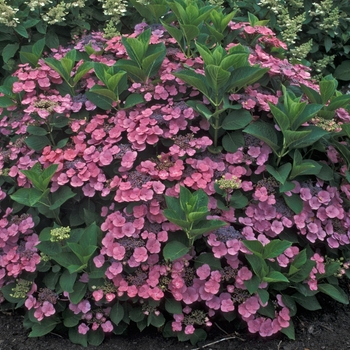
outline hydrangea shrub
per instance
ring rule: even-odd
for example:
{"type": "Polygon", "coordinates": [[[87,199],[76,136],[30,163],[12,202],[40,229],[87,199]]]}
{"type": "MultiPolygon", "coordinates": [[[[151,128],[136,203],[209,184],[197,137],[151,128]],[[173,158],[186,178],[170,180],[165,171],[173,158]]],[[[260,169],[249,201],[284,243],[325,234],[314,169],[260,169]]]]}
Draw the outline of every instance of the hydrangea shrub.
{"type": "Polygon", "coordinates": [[[108,40],[99,33],[93,33],[76,42],[73,48],[59,48],[33,65],[25,63],[1,86],[0,153],[0,301],[3,309],[15,306],[25,310],[24,326],[31,329],[30,336],[40,336],[64,327],[72,341],[83,345],[101,343],[106,333],[122,334],[134,322],[141,331],[150,325],[162,329],[164,336],[194,343],[204,340],[213,322],[245,321],[249,332],[266,337],[281,332],[294,339],[293,317],[299,305],[312,311],[321,308],[316,295],[323,292],[340,302],[349,303],[339,284],[339,278],[347,273],[349,254],[350,195],[349,174],[349,97],[339,94],[335,79],[326,76],[319,85],[311,79],[309,69],[301,65],[293,65],[280,55],[284,44],[266,27],[246,22],[237,24],[215,7],[178,1],[172,4],[173,16],[168,17],[161,26],[137,25],[133,34],[108,40]],[[219,42],[225,33],[233,39],[229,46],[219,42]]]}

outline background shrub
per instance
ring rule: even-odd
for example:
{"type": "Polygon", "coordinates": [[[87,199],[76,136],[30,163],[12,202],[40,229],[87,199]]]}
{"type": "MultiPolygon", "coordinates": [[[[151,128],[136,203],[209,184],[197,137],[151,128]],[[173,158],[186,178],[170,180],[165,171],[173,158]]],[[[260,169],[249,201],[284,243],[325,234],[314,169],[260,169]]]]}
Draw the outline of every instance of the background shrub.
{"type": "Polygon", "coordinates": [[[348,1],[340,0],[324,0],[320,1],[304,0],[289,1],[277,0],[252,0],[242,1],[230,0],[225,2],[223,6],[238,10],[238,15],[243,20],[247,20],[249,11],[261,20],[268,20],[268,25],[288,47],[287,55],[290,59],[300,61],[312,68],[314,77],[323,75],[332,74],[338,79],[344,81],[350,81],[350,42],[349,27],[350,7],[348,1]]]}

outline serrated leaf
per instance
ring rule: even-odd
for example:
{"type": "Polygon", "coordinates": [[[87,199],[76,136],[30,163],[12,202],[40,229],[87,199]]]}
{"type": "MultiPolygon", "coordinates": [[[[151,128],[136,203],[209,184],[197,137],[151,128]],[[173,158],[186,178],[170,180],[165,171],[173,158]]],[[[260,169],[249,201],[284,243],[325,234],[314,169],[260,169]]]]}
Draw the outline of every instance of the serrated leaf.
{"type": "Polygon", "coordinates": [[[245,240],[241,242],[247,247],[245,248],[247,248],[256,255],[260,257],[262,257],[263,252],[264,248],[261,242],[257,240],[245,240]]]}
{"type": "Polygon", "coordinates": [[[347,294],[338,286],[329,284],[318,284],[318,290],[325,294],[329,295],[331,297],[335,300],[341,303],[348,305],[349,303],[349,298],[347,294]]]}
{"type": "Polygon", "coordinates": [[[275,258],[280,255],[288,248],[292,245],[292,243],[287,241],[283,241],[276,239],[271,241],[266,245],[264,247],[262,256],[264,259],[275,258]]]}
{"type": "Polygon", "coordinates": [[[350,79],[350,60],[344,60],[341,64],[337,66],[333,74],[335,78],[340,80],[349,81],[350,79]]]}
{"type": "Polygon", "coordinates": [[[289,279],[280,272],[276,271],[272,271],[268,273],[268,275],[263,278],[263,281],[270,283],[276,283],[285,282],[289,283],[289,279]]]}
{"type": "Polygon", "coordinates": [[[168,242],[165,246],[163,250],[163,255],[165,260],[173,261],[187,254],[190,248],[182,243],[177,241],[171,241],[173,242],[168,242]]]}
{"type": "Polygon", "coordinates": [[[292,167],[291,163],[288,163],[284,164],[277,169],[269,165],[266,165],[266,170],[278,181],[283,185],[285,183],[292,168],[292,167]]]}
{"type": "Polygon", "coordinates": [[[177,72],[173,73],[174,76],[182,80],[186,83],[195,88],[201,92],[208,98],[210,99],[210,95],[209,93],[208,86],[206,78],[202,75],[190,70],[184,70],[177,72]]]}
{"type": "Polygon", "coordinates": [[[297,303],[306,309],[312,311],[318,310],[322,309],[322,308],[317,299],[315,296],[305,296],[298,292],[294,294],[293,293],[292,297],[297,303]]]}
{"type": "Polygon", "coordinates": [[[245,144],[243,135],[241,131],[235,131],[233,132],[228,133],[223,137],[222,141],[222,145],[226,152],[235,153],[239,148],[244,146],[244,144],[245,144]]]}
{"type": "Polygon", "coordinates": [[[263,141],[268,145],[269,145],[274,152],[276,152],[281,148],[278,144],[278,138],[276,129],[271,124],[261,121],[256,121],[247,126],[243,131],[244,132],[254,136],[263,141]]]}
{"type": "Polygon", "coordinates": [[[16,105],[16,102],[15,102],[10,98],[6,96],[0,96],[0,107],[5,108],[16,105]]]}
{"type": "Polygon", "coordinates": [[[283,197],[288,207],[296,214],[300,214],[303,209],[304,203],[300,196],[296,194],[292,194],[291,196],[286,196],[288,195],[283,194],[283,197]]]}
{"type": "Polygon", "coordinates": [[[248,111],[244,109],[240,109],[232,112],[227,115],[222,123],[221,127],[225,130],[237,130],[242,129],[248,125],[253,119],[249,111],[248,111]]]}
{"type": "Polygon", "coordinates": [[[111,321],[117,326],[123,319],[125,314],[123,306],[118,302],[112,307],[110,314],[111,321]]]}
{"type": "Polygon", "coordinates": [[[213,272],[214,269],[215,270],[221,270],[222,268],[221,264],[220,259],[215,258],[213,254],[211,253],[202,253],[195,259],[194,264],[194,265],[196,269],[205,264],[208,264],[213,272]]]}
{"type": "Polygon", "coordinates": [[[28,337],[40,337],[49,333],[54,330],[54,329],[59,322],[55,319],[54,320],[46,319],[45,320],[42,324],[41,322],[39,323],[33,324],[32,329],[33,330],[29,333],[28,337]]]}
{"type": "Polygon", "coordinates": [[[143,95],[139,94],[130,94],[126,99],[123,108],[125,109],[130,108],[138,104],[144,103],[145,101],[143,95]]]}

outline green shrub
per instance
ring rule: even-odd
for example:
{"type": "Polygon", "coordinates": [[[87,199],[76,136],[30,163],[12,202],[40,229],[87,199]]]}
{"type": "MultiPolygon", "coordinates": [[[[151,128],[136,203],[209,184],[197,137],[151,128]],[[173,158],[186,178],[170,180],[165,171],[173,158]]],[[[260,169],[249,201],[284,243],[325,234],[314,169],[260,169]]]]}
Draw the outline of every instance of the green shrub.
{"type": "MultiPolygon", "coordinates": [[[[123,27],[125,30],[130,31],[134,23],[129,20],[123,23],[119,20],[122,15],[129,15],[130,20],[132,13],[127,12],[128,1],[124,0],[113,1],[109,0],[78,0],[73,2],[66,0],[41,0],[40,2],[36,0],[24,1],[26,0],[0,0],[0,76],[7,76],[17,68],[21,51],[28,52],[32,52],[32,46],[41,39],[45,39],[45,45],[49,48],[57,48],[60,44],[65,46],[72,41],[73,36],[80,35],[85,31],[102,30],[105,26],[107,32],[115,34],[123,27]],[[127,25],[131,25],[130,29],[127,25]]],[[[29,61],[24,57],[21,58],[22,63],[29,61]]],[[[134,20],[139,21],[139,17],[133,15],[134,20]]]]}
{"type": "Polygon", "coordinates": [[[350,81],[350,24],[349,20],[350,10],[349,2],[342,0],[323,0],[319,1],[307,0],[293,0],[289,1],[279,0],[249,0],[243,1],[231,0],[227,0],[223,6],[239,10],[239,14],[241,20],[247,20],[248,12],[252,13],[262,20],[269,20],[268,26],[275,31],[278,35],[288,46],[289,50],[288,54],[290,58],[294,59],[312,67],[313,71],[316,75],[326,75],[332,73],[338,80],[350,81]]]}

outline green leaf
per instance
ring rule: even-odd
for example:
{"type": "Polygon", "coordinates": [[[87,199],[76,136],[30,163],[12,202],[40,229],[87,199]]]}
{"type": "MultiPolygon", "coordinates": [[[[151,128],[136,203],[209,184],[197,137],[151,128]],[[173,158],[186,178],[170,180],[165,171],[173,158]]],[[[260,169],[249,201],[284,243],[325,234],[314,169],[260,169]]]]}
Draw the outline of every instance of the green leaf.
{"type": "Polygon", "coordinates": [[[250,264],[254,272],[259,278],[262,281],[264,278],[268,273],[268,267],[265,261],[260,257],[254,254],[255,255],[248,255],[247,253],[246,258],[250,264]]]}
{"type": "Polygon", "coordinates": [[[286,147],[290,148],[291,149],[296,148],[300,148],[296,145],[298,145],[298,143],[303,142],[304,139],[308,137],[308,136],[311,132],[311,130],[299,131],[295,131],[285,130],[283,133],[284,138],[286,147]]]}
{"type": "Polygon", "coordinates": [[[43,197],[44,193],[34,188],[22,188],[18,190],[14,193],[15,194],[10,195],[11,199],[18,203],[25,205],[29,207],[32,207],[43,197]]]}
{"type": "Polygon", "coordinates": [[[198,328],[197,328],[194,333],[190,335],[190,341],[193,346],[199,342],[204,342],[206,340],[207,336],[207,334],[204,329],[198,328]]]}
{"type": "Polygon", "coordinates": [[[317,91],[305,85],[301,84],[300,85],[300,86],[305,95],[307,96],[311,103],[316,104],[322,104],[322,100],[321,97],[317,91]]]}
{"type": "Polygon", "coordinates": [[[27,39],[29,38],[28,33],[26,29],[23,25],[19,24],[18,24],[13,28],[15,32],[16,32],[21,36],[27,39]]]}
{"type": "Polygon", "coordinates": [[[73,291],[73,287],[77,277],[77,273],[75,273],[71,274],[66,268],[60,278],[59,283],[63,291],[65,291],[69,293],[72,293],[73,291]]]}
{"type": "Polygon", "coordinates": [[[87,347],[88,343],[87,342],[87,334],[80,334],[78,331],[77,327],[73,327],[75,328],[69,328],[68,332],[69,338],[72,343],[81,345],[85,347],[87,347]]]}
{"type": "Polygon", "coordinates": [[[41,39],[36,41],[33,46],[32,49],[32,53],[38,58],[40,58],[44,49],[45,45],[45,38],[43,38],[41,39]]]}
{"type": "Polygon", "coordinates": [[[88,343],[93,346],[97,346],[101,345],[105,337],[105,334],[102,328],[100,327],[95,331],[92,330],[88,331],[87,336],[88,343]]]}
{"type": "Polygon", "coordinates": [[[70,293],[69,296],[70,299],[73,304],[78,304],[84,297],[87,290],[87,285],[88,284],[77,281],[76,281],[74,285],[74,289],[73,293],[70,293]]]}
{"type": "Polygon", "coordinates": [[[266,170],[278,181],[283,185],[285,183],[292,168],[292,167],[291,163],[288,163],[284,164],[277,169],[269,165],[266,165],[266,170]]]}
{"type": "Polygon", "coordinates": [[[182,48],[183,50],[184,48],[182,42],[182,40],[183,36],[182,31],[174,26],[169,25],[162,21],[161,22],[163,26],[167,31],[177,42],[182,48]]]}
{"type": "Polygon", "coordinates": [[[205,105],[197,101],[193,100],[189,101],[187,101],[186,104],[193,108],[195,110],[203,116],[208,120],[212,117],[213,113],[213,112],[208,109],[205,105]]]}
{"type": "Polygon", "coordinates": [[[248,111],[244,109],[239,109],[228,114],[225,118],[221,126],[225,130],[237,130],[242,129],[248,125],[253,119],[249,111],[248,111]]]}
{"type": "Polygon", "coordinates": [[[293,164],[293,167],[289,177],[289,180],[291,180],[297,177],[297,176],[306,175],[318,175],[322,168],[322,167],[318,162],[309,159],[304,161],[300,164],[293,164]]]}
{"type": "Polygon", "coordinates": [[[79,266],[81,265],[81,261],[80,260],[74,253],[68,252],[62,252],[61,254],[53,256],[52,257],[56,262],[62,266],[66,267],[68,270],[71,265],[75,266],[79,266]]]}
{"type": "Polygon", "coordinates": [[[205,264],[208,264],[213,272],[214,269],[215,270],[221,270],[222,268],[221,264],[220,259],[215,258],[213,254],[211,253],[202,253],[195,259],[194,264],[194,265],[196,269],[205,264]]]}
{"type": "Polygon", "coordinates": [[[166,297],[165,302],[165,310],[170,314],[181,314],[183,309],[182,305],[180,301],[177,301],[173,299],[167,299],[166,297]]]}
{"type": "Polygon", "coordinates": [[[312,125],[305,127],[300,127],[297,132],[302,132],[307,131],[309,132],[306,138],[301,138],[298,140],[294,140],[293,144],[291,146],[294,148],[302,148],[307,147],[312,145],[322,138],[323,137],[329,134],[329,132],[320,128],[316,126],[310,126],[312,125]]]}
{"type": "Polygon", "coordinates": [[[222,141],[222,145],[226,152],[235,153],[238,149],[239,148],[244,146],[245,144],[243,135],[241,131],[235,131],[233,132],[228,133],[223,137],[222,141]]]}
{"type": "Polygon", "coordinates": [[[30,148],[36,151],[40,151],[45,147],[51,144],[49,139],[45,136],[28,136],[27,138],[26,136],[25,142],[29,148],[30,148]]]}
{"type": "Polygon", "coordinates": [[[86,62],[85,62],[81,65],[79,67],[73,78],[73,81],[75,85],[81,78],[82,78],[92,69],[94,68],[94,63],[89,61],[88,61],[86,62]]]}
{"type": "Polygon", "coordinates": [[[51,205],[49,209],[52,210],[54,210],[58,208],[68,200],[76,196],[76,192],[75,194],[68,186],[61,186],[56,192],[52,193],[53,203],[55,203],[51,205]]]}
{"type": "Polygon", "coordinates": [[[187,254],[190,248],[182,243],[177,241],[171,241],[166,244],[163,250],[163,255],[165,260],[168,260],[173,261],[187,254]]]}
{"type": "Polygon", "coordinates": [[[288,195],[283,194],[283,197],[288,207],[296,214],[300,214],[300,213],[303,209],[304,202],[303,201],[300,197],[300,196],[296,194],[292,194],[291,196],[286,196],[288,195]]]}
{"type": "Polygon", "coordinates": [[[53,69],[68,83],[70,80],[70,71],[68,71],[67,72],[66,67],[63,66],[62,62],[54,58],[48,58],[44,60],[47,65],[53,69]]]}
{"type": "Polygon", "coordinates": [[[264,246],[263,251],[262,257],[265,259],[274,258],[280,255],[288,248],[292,245],[292,243],[287,241],[282,241],[278,239],[276,239],[271,241],[266,245],[264,246]]]}
{"type": "Polygon", "coordinates": [[[263,278],[263,281],[270,283],[275,282],[273,283],[285,282],[289,283],[289,282],[288,278],[284,276],[281,272],[276,271],[272,271],[268,273],[268,275],[263,278]]]}
{"type": "Polygon", "coordinates": [[[247,197],[243,195],[243,193],[239,190],[235,190],[231,196],[230,201],[230,207],[237,209],[240,209],[245,207],[248,205],[249,201],[247,197]]]}
{"type": "Polygon", "coordinates": [[[139,94],[130,94],[126,99],[123,108],[125,109],[130,108],[138,104],[144,103],[145,101],[143,95],[139,94]]]}
{"type": "Polygon", "coordinates": [[[157,328],[162,327],[164,325],[165,321],[165,319],[162,313],[161,313],[158,315],[156,315],[153,311],[148,317],[148,321],[150,324],[151,325],[157,328]]]}
{"type": "Polygon", "coordinates": [[[288,274],[291,275],[299,271],[306,262],[307,260],[306,249],[304,249],[295,257],[290,267],[288,274]]]}
{"type": "Polygon", "coordinates": [[[189,238],[193,240],[197,238],[199,236],[204,234],[205,233],[213,231],[221,227],[223,227],[227,225],[227,223],[223,221],[219,220],[204,220],[197,223],[196,222],[196,226],[189,231],[189,238]]]}
{"type": "Polygon", "coordinates": [[[95,85],[90,90],[85,93],[86,97],[94,104],[98,107],[105,110],[109,110],[111,109],[113,104],[116,100],[116,95],[111,91],[105,88],[95,85]]]}
{"type": "Polygon", "coordinates": [[[129,311],[129,316],[132,321],[136,322],[140,322],[145,319],[145,314],[143,312],[141,307],[136,307],[129,311]]]}
{"type": "Polygon", "coordinates": [[[229,84],[226,89],[226,91],[229,90],[233,90],[238,91],[242,88],[246,86],[251,85],[255,82],[262,78],[265,73],[269,70],[268,68],[264,69],[263,69],[259,67],[254,67],[248,66],[250,67],[240,67],[234,70],[231,74],[231,76],[229,84]]]}
{"type": "Polygon", "coordinates": [[[263,255],[264,248],[261,242],[257,240],[245,240],[241,242],[247,247],[245,248],[247,248],[256,255],[260,257],[264,256],[263,255]]]}
{"type": "Polygon", "coordinates": [[[333,74],[336,79],[340,80],[349,81],[350,79],[350,60],[343,60],[340,65],[337,66],[333,74]]]}
{"type": "Polygon", "coordinates": [[[290,128],[290,121],[288,116],[280,109],[275,105],[271,103],[269,103],[270,108],[273,115],[282,132],[284,132],[290,128]]]}
{"type": "Polygon", "coordinates": [[[208,85],[213,89],[214,93],[216,96],[220,96],[220,101],[215,100],[217,101],[215,102],[220,103],[222,98],[221,94],[219,94],[219,90],[223,88],[226,84],[230,77],[230,72],[226,71],[219,66],[213,65],[205,65],[204,67],[206,78],[208,82],[208,85]]]}
{"type": "Polygon", "coordinates": [[[202,75],[190,70],[183,70],[172,74],[176,77],[182,80],[186,83],[195,88],[201,92],[209,99],[211,98],[208,88],[208,83],[205,77],[202,75]]]}
{"type": "Polygon", "coordinates": [[[325,294],[329,295],[331,297],[335,300],[341,303],[348,305],[349,303],[349,299],[347,295],[340,287],[336,285],[326,284],[318,284],[318,290],[325,294]]]}
{"type": "Polygon", "coordinates": [[[296,130],[303,124],[309,121],[323,108],[323,104],[310,104],[306,105],[302,113],[300,114],[295,118],[291,121],[291,130],[296,130]]]}
{"type": "Polygon", "coordinates": [[[2,57],[4,62],[6,63],[13,57],[14,57],[17,52],[19,48],[19,44],[17,43],[13,43],[15,44],[8,44],[3,48],[2,53],[2,57]]]}
{"type": "Polygon", "coordinates": [[[294,294],[293,293],[292,297],[296,302],[307,310],[313,311],[322,309],[322,308],[317,299],[315,296],[305,296],[298,292],[294,294]]]}
{"type": "Polygon", "coordinates": [[[323,78],[319,84],[322,101],[323,104],[327,104],[330,99],[334,94],[336,90],[337,85],[337,81],[332,77],[332,79],[330,80],[323,78]]]}
{"type": "Polygon", "coordinates": [[[287,328],[283,328],[279,331],[282,333],[286,335],[289,339],[294,340],[295,340],[295,332],[294,325],[292,320],[290,320],[289,326],[287,328]]]}
{"type": "Polygon", "coordinates": [[[68,308],[64,310],[62,314],[63,316],[63,325],[68,328],[74,327],[78,325],[81,319],[81,315],[77,314],[77,315],[73,313],[74,312],[69,309],[68,308]]]}
{"type": "Polygon", "coordinates": [[[32,325],[32,330],[29,334],[28,337],[40,337],[49,333],[54,330],[56,326],[59,322],[55,319],[49,320],[51,319],[46,318],[44,322],[37,323],[32,325]]]}
{"type": "Polygon", "coordinates": [[[48,134],[48,133],[43,127],[39,127],[31,125],[30,125],[28,126],[27,127],[27,132],[33,135],[39,136],[43,136],[48,134]]]}
{"type": "Polygon", "coordinates": [[[16,103],[10,98],[6,96],[0,96],[0,107],[5,108],[12,106],[14,106],[16,103]]]}
{"type": "Polygon", "coordinates": [[[259,286],[261,282],[259,278],[257,276],[253,275],[253,276],[250,280],[246,280],[245,279],[244,284],[251,295],[257,292],[259,288],[259,286]]]}
{"type": "Polygon", "coordinates": [[[247,126],[243,131],[244,132],[254,136],[263,141],[268,145],[270,146],[272,150],[276,153],[280,148],[278,140],[277,131],[272,124],[267,123],[262,121],[256,121],[247,126]]]}
{"type": "Polygon", "coordinates": [[[79,241],[79,244],[85,249],[91,246],[97,246],[98,242],[98,237],[99,237],[101,233],[101,229],[97,226],[95,222],[93,222],[85,229],[79,241]]]}
{"type": "Polygon", "coordinates": [[[264,303],[268,302],[270,296],[268,291],[263,289],[258,289],[257,291],[260,298],[263,304],[266,304],[264,303]]]}
{"type": "Polygon", "coordinates": [[[124,317],[124,309],[122,305],[118,302],[112,307],[110,314],[111,321],[117,326],[123,319],[124,317]]]}
{"type": "MultiPolygon", "coordinates": [[[[194,197],[191,192],[190,190],[183,186],[180,186],[180,193],[179,197],[180,201],[180,205],[183,212],[191,212],[194,208],[191,206],[188,211],[187,205],[189,205],[191,201],[192,197],[194,200],[194,197]]],[[[175,209],[173,208],[172,208],[173,210],[175,209]]]]}
{"type": "Polygon", "coordinates": [[[344,108],[350,103],[350,99],[349,95],[343,95],[339,96],[332,98],[330,104],[324,108],[327,110],[328,110],[332,111],[335,110],[339,108],[344,108]]]}
{"type": "Polygon", "coordinates": [[[163,215],[171,222],[175,224],[184,229],[189,229],[191,225],[191,223],[180,218],[179,217],[180,214],[172,210],[168,209],[164,209],[163,211],[163,215]]]}
{"type": "MultiPolygon", "coordinates": [[[[62,252],[62,248],[59,243],[55,242],[47,241],[41,241],[37,247],[40,251],[51,257],[59,254],[62,252]]],[[[42,235],[40,234],[39,239],[41,240],[42,235]]]]}

